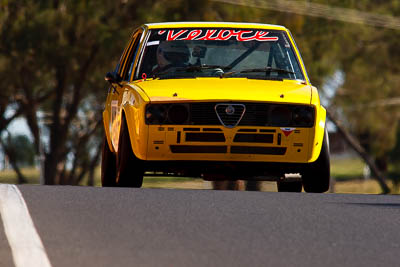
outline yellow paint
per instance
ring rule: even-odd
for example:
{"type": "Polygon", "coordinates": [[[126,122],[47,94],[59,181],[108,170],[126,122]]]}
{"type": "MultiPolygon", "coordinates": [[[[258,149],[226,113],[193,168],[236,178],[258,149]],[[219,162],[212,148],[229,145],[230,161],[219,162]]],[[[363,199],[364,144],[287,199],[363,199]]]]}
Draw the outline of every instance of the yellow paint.
{"type": "Polygon", "coordinates": [[[318,157],[320,153],[322,147],[323,139],[325,131],[326,119],[326,109],[320,105],[320,101],[317,89],[314,87],[312,87],[312,95],[311,104],[315,105],[316,111],[315,126],[314,131],[310,132],[309,143],[309,158],[308,162],[314,162],[318,157]]]}
{"type": "Polygon", "coordinates": [[[242,78],[205,78],[181,79],[149,80],[135,84],[139,87],[146,93],[151,102],[159,102],[181,101],[181,99],[193,101],[211,101],[215,100],[220,101],[254,101],[267,102],[294,103],[310,104],[311,94],[311,86],[305,85],[298,81],[289,80],[279,81],[261,80],[242,78]],[[174,94],[178,94],[176,98],[173,97],[174,94]]]}
{"type": "Polygon", "coordinates": [[[190,28],[201,27],[205,28],[210,27],[214,28],[218,27],[229,28],[234,28],[255,29],[259,29],[282,30],[288,30],[284,26],[267,24],[251,23],[246,23],[226,22],[167,22],[163,23],[159,23],[145,24],[148,29],[169,28],[190,28]]]}

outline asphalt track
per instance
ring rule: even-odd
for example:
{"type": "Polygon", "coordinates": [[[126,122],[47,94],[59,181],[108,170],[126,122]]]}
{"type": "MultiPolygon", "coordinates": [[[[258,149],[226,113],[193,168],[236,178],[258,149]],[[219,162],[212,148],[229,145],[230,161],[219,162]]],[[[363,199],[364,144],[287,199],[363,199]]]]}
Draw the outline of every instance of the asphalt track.
{"type": "MultiPolygon", "coordinates": [[[[256,192],[230,191],[150,189],[98,188],[59,186],[18,186],[27,205],[37,231],[42,241],[52,266],[241,266],[400,266],[400,196],[395,196],[256,192]]],[[[0,266],[14,266],[4,231],[0,223],[0,266]]]]}

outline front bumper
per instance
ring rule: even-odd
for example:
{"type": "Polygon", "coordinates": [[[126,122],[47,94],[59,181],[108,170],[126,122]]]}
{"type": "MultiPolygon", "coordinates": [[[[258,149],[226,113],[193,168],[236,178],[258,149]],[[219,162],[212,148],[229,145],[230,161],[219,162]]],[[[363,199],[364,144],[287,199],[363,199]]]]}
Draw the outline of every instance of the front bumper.
{"type": "Polygon", "coordinates": [[[314,128],[292,128],[266,127],[241,127],[229,128],[221,126],[201,126],[149,125],[146,161],[210,161],[233,162],[268,162],[307,163],[310,156],[310,135],[313,134],[314,128]]]}

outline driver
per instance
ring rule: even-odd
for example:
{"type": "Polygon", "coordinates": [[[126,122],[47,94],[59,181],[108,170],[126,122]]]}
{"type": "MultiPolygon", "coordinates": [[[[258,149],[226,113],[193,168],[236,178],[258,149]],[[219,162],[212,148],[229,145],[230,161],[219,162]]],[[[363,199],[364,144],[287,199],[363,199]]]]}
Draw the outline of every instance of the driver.
{"type": "Polygon", "coordinates": [[[153,73],[161,72],[171,67],[182,67],[187,66],[190,56],[190,52],[188,46],[184,42],[180,41],[161,41],[157,49],[156,55],[157,61],[157,65],[155,69],[153,69],[153,73]]]}

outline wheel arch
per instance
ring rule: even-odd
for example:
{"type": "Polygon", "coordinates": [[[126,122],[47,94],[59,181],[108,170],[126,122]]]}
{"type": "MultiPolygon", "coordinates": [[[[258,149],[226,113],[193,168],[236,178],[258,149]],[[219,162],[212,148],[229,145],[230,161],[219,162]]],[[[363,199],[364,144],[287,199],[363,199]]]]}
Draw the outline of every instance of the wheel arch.
{"type": "Polygon", "coordinates": [[[326,110],[323,106],[319,106],[316,110],[316,118],[315,129],[314,133],[310,138],[310,142],[311,150],[310,148],[309,158],[308,162],[313,162],[317,160],[321,152],[322,147],[324,140],[324,136],[326,135],[328,146],[329,149],[329,139],[326,127],[326,110]]]}
{"type": "Polygon", "coordinates": [[[104,132],[108,147],[111,152],[115,153],[115,151],[111,141],[110,130],[109,132],[110,119],[110,115],[108,111],[106,110],[104,110],[103,113],[103,120],[104,132]]]}
{"type": "Polygon", "coordinates": [[[123,118],[125,118],[131,143],[131,148],[134,154],[138,159],[145,160],[147,152],[148,128],[144,121],[144,115],[141,109],[135,107],[127,103],[122,106],[121,117],[121,122],[123,118]]]}

